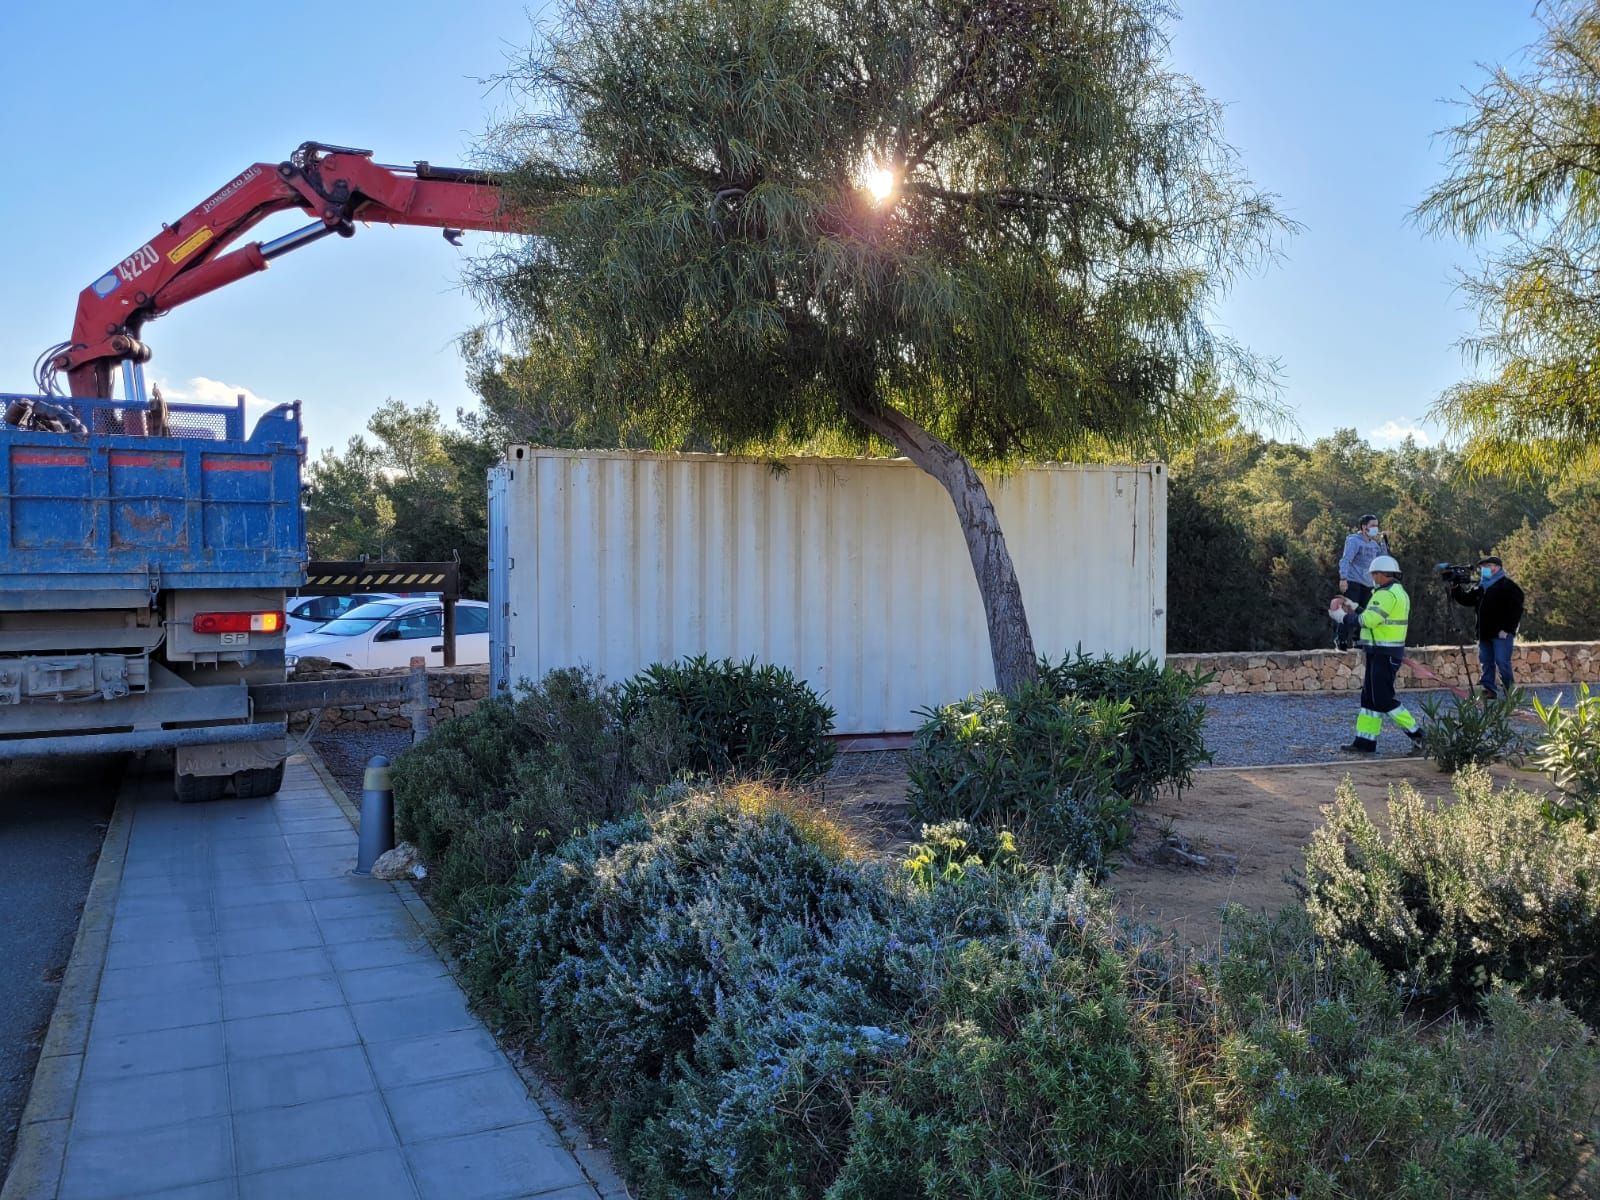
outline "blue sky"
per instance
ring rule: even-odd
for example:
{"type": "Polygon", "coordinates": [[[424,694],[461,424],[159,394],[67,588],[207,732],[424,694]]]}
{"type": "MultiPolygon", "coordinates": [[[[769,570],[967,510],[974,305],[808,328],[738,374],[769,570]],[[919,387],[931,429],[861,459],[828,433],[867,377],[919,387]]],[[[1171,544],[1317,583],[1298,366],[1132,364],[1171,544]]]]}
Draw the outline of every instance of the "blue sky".
{"type": "MultiPolygon", "coordinates": [[[[78,290],[254,161],[277,161],[306,139],[371,147],[382,161],[460,162],[502,101],[477,81],[497,71],[531,31],[526,7],[502,0],[354,0],[339,6],[291,0],[256,6],[169,0],[137,9],[100,0],[57,6],[17,1],[0,5],[0,68],[9,107],[0,140],[8,176],[0,202],[0,390],[29,390],[34,356],[69,333],[78,290]]],[[[1482,77],[1476,63],[1507,61],[1536,36],[1530,0],[1350,0],[1340,5],[1284,0],[1188,0],[1173,35],[1176,62],[1228,105],[1227,130],[1255,180],[1307,229],[1287,245],[1284,262],[1240,283],[1218,308],[1217,322],[1255,351],[1282,361],[1285,400],[1307,437],[1347,424],[1381,438],[1418,424],[1435,396],[1466,370],[1454,342],[1474,325],[1455,289],[1455,268],[1471,260],[1465,247],[1424,237],[1406,214],[1440,172],[1443,150],[1431,136],[1453,119],[1445,101],[1482,77]]],[[[268,401],[303,400],[313,447],[342,444],[386,397],[438,403],[447,413],[472,402],[454,341],[479,315],[458,286],[464,256],[432,231],[375,227],[286,256],[264,274],[202,299],[145,328],[157,355],[148,372],[171,395],[225,398],[242,389],[268,401]]],[[[286,217],[257,231],[267,237],[300,223],[286,217]]]]}

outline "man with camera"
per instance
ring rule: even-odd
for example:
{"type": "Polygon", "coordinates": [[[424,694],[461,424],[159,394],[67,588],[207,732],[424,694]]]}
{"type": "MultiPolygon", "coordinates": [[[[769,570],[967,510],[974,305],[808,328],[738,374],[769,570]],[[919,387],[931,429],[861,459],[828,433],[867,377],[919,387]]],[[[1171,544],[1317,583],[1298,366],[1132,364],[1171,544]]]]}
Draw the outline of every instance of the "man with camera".
{"type": "Polygon", "coordinates": [[[1402,663],[1409,620],[1410,600],[1400,581],[1401,567],[1393,557],[1384,553],[1371,560],[1370,569],[1374,584],[1372,594],[1363,607],[1347,596],[1334,599],[1346,611],[1343,623],[1348,633],[1358,636],[1366,664],[1354,739],[1340,749],[1354,753],[1371,754],[1377,751],[1377,742],[1386,715],[1410,739],[1413,749],[1421,749],[1422,733],[1415,717],[1398,699],[1394,686],[1402,663]]]}
{"type": "Polygon", "coordinates": [[[1496,698],[1501,691],[1496,686],[1497,680],[1507,693],[1513,688],[1512,656],[1516,631],[1524,612],[1524,591],[1506,576],[1500,558],[1491,555],[1480,558],[1475,578],[1457,578],[1451,590],[1452,597],[1457,603],[1477,609],[1476,633],[1481,671],[1480,686],[1489,698],[1496,698]]]}

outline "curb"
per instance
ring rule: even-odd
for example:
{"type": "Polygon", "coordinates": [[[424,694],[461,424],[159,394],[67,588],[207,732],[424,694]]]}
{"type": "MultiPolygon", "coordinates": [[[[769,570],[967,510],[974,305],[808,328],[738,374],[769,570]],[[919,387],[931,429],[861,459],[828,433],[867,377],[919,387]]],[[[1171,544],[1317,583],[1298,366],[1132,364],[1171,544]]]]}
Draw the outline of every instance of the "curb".
{"type": "Polygon", "coordinates": [[[105,834],[68,963],[19,1124],[10,1170],[0,1191],[0,1200],[48,1200],[58,1195],[69,1129],[101,976],[108,951],[111,922],[119,890],[132,820],[132,805],[127,802],[131,790],[139,785],[138,764],[131,762],[118,785],[112,817],[105,834]]]}
{"type": "MultiPolygon", "coordinates": [[[[523,1082],[531,1098],[541,1108],[601,1200],[630,1200],[631,1193],[613,1166],[605,1149],[595,1146],[574,1109],[517,1050],[502,1044],[499,1032],[484,1021],[486,1028],[523,1082]]],[[[460,986],[461,969],[430,906],[410,881],[392,881],[407,909],[450,972],[460,986]]],[[[359,832],[359,812],[308,740],[300,752],[353,827],[359,832]]],[[[465,986],[461,987],[471,1008],[475,1008],[465,986]]],[[[10,1196],[0,1195],[0,1200],[11,1200],[10,1196]]]]}

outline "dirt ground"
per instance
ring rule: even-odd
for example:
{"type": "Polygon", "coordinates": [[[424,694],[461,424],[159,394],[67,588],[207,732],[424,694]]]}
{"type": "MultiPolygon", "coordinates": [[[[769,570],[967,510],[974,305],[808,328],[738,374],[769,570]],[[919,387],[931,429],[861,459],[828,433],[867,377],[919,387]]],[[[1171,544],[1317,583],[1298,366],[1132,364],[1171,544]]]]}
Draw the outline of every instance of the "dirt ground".
{"type": "MultiPolygon", "coordinates": [[[[1233,902],[1252,909],[1276,909],[1295,897],[1288,879],[1302,869],[1302,852],[1340,782],[1349,775],[1369,813],[1382,825],[1389,786],[1405,778],[1427,797],[1448,796],[1451,778],[1423,759],[1395,758],[1308,766],[1213,769],[1197,772],[1195,786],[1178,795],[1168,793],[1141,810],[1134,843],[1110,881],[1122,913],[1133,919],[1172,930],[1190,944],[1201,945],[1218,935],[1222,907],[1233,902]]],[[[902,755],[873,755],[858,767],[835,772],[824,791],[824,803],[876,847],[898,857],[918,833],[907,813],[902,755]]],[[[1498,765],[1491,772],[1501,782],[1516,781],[1534,791],[1548,786],[1543,776],[1498,765]]]]}

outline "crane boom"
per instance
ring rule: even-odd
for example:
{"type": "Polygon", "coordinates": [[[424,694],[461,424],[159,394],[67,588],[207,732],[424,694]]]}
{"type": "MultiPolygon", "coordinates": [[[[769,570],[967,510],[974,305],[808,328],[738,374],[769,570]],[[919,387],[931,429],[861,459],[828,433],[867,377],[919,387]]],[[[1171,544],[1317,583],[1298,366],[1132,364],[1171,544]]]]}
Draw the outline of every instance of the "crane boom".
{"type": "Polygon", "coordinates": [[[306,142],[285,162],[254,163],[81,291],[71,339],[46,354],[41,390],[49,391],[50,373],[65,372],[71,396],[111,398],[113,372],[120,364],[148,362],[151,350],[140,338],[144,322],[265,268],[274,258],[329,235],[352,236],[357,221],[442,228],[449,239],[462,230],[511,231],[514,226],[496,176],[461,168],[437,168],[421,161],[408,168],[374,163],[370,151],[306,142]],[[246,232],[274,213],[299,209],[313,218],[309,224],[276,239],[229,249],[246,232]]]}

